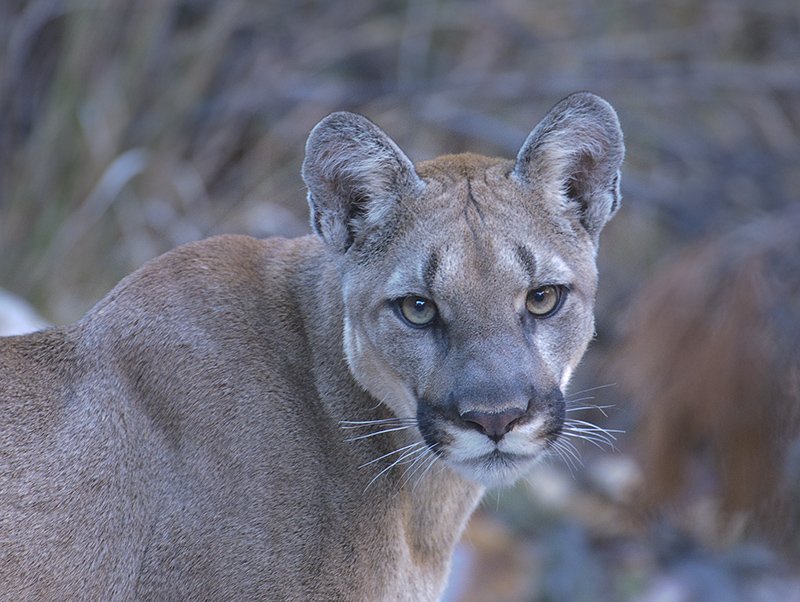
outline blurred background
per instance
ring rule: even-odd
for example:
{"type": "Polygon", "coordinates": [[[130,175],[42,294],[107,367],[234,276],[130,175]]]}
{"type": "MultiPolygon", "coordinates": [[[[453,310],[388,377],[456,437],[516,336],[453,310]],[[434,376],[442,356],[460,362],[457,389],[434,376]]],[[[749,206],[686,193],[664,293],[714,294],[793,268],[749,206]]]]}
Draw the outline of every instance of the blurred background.
{"type": "Polygon", "coordinates": [[[652,602],[800,600],[800,238],[800,5],[794,0],[32,0],[0,0],[0,290],[0,307],[25,298],[49,324],[74,322],[124,276],[143,262],[180,244],[222,232],[292,236],[309,232],[301,165],[307,133],[327,113],[343,109],[362,113],[377,123],[416,161],[460,150],[512,157],[551,105],[575,90],[590,90],[610,100],[619,113],[628,146],[622,181],[624,206],[602,235],[596,339],[573,382],[570,417],[600,425],[602,441],[574,441],[575,456],[555,457],[517,488],[488,494],[457,553],[447,601],[627,601],[652,602]]]}

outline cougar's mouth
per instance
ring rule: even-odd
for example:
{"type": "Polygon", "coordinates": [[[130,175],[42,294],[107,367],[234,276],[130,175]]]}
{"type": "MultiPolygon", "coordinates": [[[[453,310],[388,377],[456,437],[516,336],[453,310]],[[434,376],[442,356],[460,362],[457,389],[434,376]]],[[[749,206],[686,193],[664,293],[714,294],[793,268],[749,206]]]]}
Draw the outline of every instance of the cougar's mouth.
{"type": "Polygon", "coordinates": [[[487,487],[509,486],[525,475],[544,457],[561,432],[563,423],[563,410],[552,413],[538,412],[527,416],[499,438],[494,438],[467,425],[463,421],[452,416],[451,412],[420,403],[417,419],[419,429],[427,445],[440,459],[466,478],[487,487]]]}

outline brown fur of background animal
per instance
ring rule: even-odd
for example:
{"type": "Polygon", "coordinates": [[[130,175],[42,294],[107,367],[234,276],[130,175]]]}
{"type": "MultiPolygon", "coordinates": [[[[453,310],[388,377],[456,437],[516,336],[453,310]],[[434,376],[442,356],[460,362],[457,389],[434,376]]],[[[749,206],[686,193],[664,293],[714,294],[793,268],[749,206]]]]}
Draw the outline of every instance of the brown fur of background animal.
{"type": "Polygon", "coordinates": [[[741,516],[760,529],[792,539],[800,533],[798,510],[800,472],[798,468],[798,417],[800,413],[800,212],[796,211],[745,226],[727,235],[705,239],[691,246],[658,272],[635,297],[626,320],[625,335],[614,357],[614,375],[639,406],[637,441],[642,455],[643,481],[640,502],[651,512],[681,505],[709,493],[718,501],[723,522],[741,516]]]}

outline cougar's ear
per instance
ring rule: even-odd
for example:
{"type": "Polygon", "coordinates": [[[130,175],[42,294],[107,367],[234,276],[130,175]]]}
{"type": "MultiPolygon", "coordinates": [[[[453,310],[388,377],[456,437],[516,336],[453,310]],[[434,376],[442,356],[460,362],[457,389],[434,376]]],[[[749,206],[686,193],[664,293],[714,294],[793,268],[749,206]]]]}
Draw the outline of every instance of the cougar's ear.
{"type": "Polygon", "coordinates": [[[423,186],[412,163],[393,141],[377,126],[362,116],[346,112],[337,112],[323,119],[312,131],[308,139],[303,167],[303,178],[307,186],[313,229],[322,239],[338,251],[345,252],[356,241],[366,236],[377,227],[390,221],[404,196],[417,193],[423,186]]]}
{"type": "Polygon", "coordinates": [[[531,133],[518,154],[514,174],[529,186],[542,191],[546,199],[555,199],[564,206],[565,210],[573,213],[588,233],[596,239],[605,223],[614,215],[620,203],[619,172],[624,155],[623,137],[616,113],[609,103],[597,96],[589,93],[577,93],[569,96],[556,105],[531,133]]]}

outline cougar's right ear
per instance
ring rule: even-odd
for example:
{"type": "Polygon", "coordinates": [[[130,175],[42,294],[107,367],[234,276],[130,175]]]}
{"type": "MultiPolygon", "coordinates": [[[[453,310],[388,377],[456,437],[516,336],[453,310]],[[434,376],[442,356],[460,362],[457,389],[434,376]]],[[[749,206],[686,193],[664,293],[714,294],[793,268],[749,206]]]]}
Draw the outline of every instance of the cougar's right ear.
{"type": "Polygon", "coordinates": [[[355,242],[364,238],[382,224],[388,223],[404,196],[417,193],[424,187],[411,161],[383,131],[365,117],[347,112],[336,112],[325,118],[312,130],[306,145],[306,154],[303,166],[303,178],[308,188],[312,227],[321,238],[339,252],[346,252],[355,242]]]}

